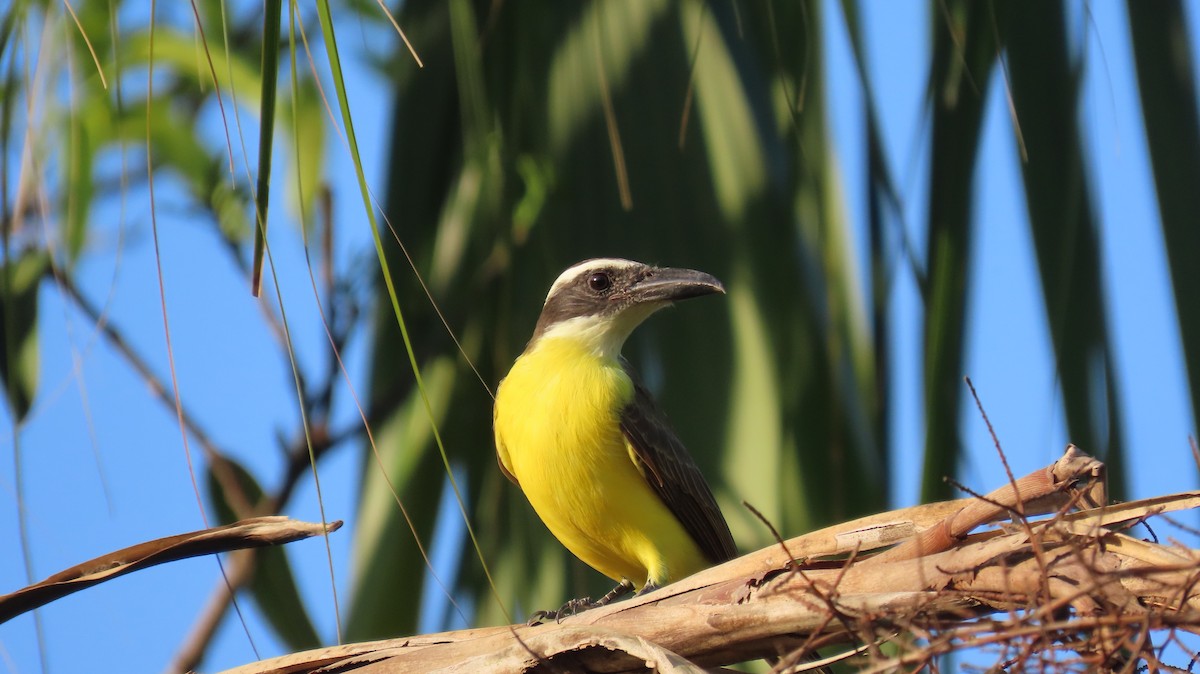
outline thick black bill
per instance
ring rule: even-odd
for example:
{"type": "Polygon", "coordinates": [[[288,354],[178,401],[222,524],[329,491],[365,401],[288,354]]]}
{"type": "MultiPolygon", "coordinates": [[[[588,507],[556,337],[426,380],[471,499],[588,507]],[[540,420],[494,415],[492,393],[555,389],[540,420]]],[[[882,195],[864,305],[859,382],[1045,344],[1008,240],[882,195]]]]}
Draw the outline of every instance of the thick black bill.
{"type": "Polygon", "coordinates": [[[700,296],[725,292],[723,284],[711,275],[697,270],[674,268],[655,268],[629,288],[628,295],[637,302],[652,301],[676,301],[700,296]]]}

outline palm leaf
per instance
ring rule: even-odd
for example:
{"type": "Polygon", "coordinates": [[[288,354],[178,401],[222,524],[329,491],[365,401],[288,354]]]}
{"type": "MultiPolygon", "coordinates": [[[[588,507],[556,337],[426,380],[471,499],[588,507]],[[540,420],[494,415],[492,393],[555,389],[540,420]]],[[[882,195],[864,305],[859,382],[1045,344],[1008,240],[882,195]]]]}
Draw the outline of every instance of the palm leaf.
{"type": "Polygon", "coordinates": [[[1123,454],[1121,448],[1121,409],[1115,404],[1117,382],[1108,335],[1097,228],[1090,199],[1090,184],[1078,125],[1079,69],[1068,57],[1064,6],[1059,3],[1020,2],[1008,6],[1007,27],[1019,26],[1019,32],[1008,34],[1007,47],[1013,102],[1028,158],[1022,165],[1029,219],[1041,277],[1047,315],[1059,371],[1069,437],[1076,444],[1104,458],[1111,472],[1110,487],[1117,498],[1123,498],[1123,454]]]}
{"type": "Polygon", "coordinates": [[[1200,250],[1200,230],[1195,226],[1200,209],[1200,194],[1195,187],[1200,181],[1200,114],[1197,110],[1194,63],[1182,2],[1166,1],[1157,3],[1127,2],[1145,129],[1157,192],[1161,222],[1188,372],[1194,423],[1200,418],[1200,307],[1192,298],[1193,289],[1200,287],[1200,272],[1191,259],[1194,251],[1200,250]]]}
{"type": "Polygon", "coordinates": [[[939,500],[951,494],[944,478],[955,475],[961,453],[960,418],[964,388],[962,384],[967,286],[970,270],[972,184],[977,161],[984,106],[984,92],[997,52],[991,18],[984,5],[968,2],[935,3],[934,44],[928,93],[932,110],[932,143],[926,247],[928,278],[925,301],[924,372],[925,451],[921,495],[923,501],[939,500]]]}
{"type": "MultiPolygon", "coordinates": [[[[428,63],[426,70],[401,72],[387,213],[405,241],[443,313],[489,385],[498,380],[526,342],[548,286],[561,269],[587,256],[615,255],[704,269],[727,281],[727,301],[693,305],[647,324],[626,347],[708,476],[743,546],[769,542],[771,536],[738,502],[745,496],[785,531],[883,506],[886,495],[879,445],[866,429],[874,377],[861,299],[844,237],[838,185],[822,178],[829,170],[820,81],[819,46],[796,43],[811,38],[816,8],[782,3],[751,12],[724,4],[600,3],[546,7],[514,4],[493,15],[489,4],[410,2],[400,19],[428,63]]],[[[515,487],[504,482],[495,465],[490,434],[490,403],[409,273],[397,280],[417,353],[425,354],[426,373],[458,363],[434,396],[448,451],[466,476],[468,500],[501,596],[524,611],[607,589],[607,582],[574,561],[546,533],[515,487]]],[[[434,527],[438,487],[427,433],[400,422],[414,395],[411,375],[395,357],[400,337],[380,320],[372,393],[394,432],[378,435],[400,496],[420,518],[417,528],[425,537],[434,527]]],[[[410,601],[419,593],[409,574],[422,563],[411,544],[389,545],[381,537],[408,538],[394,505],[377,505],[379,476],[368,468],[362,512],[381,510],[357,537],[359,559],[375,560],[351,612],[352,636],[378,635],[412,626],[411,619],[385,611],[367,596],[384,588],[410,601]]],[[[457,583],[475,602],[479,623],[504,619],[477,564],[467,558],[457,583]]]]}

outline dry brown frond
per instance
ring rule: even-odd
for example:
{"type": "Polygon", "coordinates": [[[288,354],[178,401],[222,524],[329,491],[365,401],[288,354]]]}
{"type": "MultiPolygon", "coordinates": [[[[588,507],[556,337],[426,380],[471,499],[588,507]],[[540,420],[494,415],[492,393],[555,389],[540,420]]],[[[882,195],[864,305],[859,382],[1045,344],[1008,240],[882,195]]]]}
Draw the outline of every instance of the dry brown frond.
{"type": "Polygon", "coordinates": [[[326,525],[297,521],[283,516],[266,516],[242,520],[231,524],[148,541],[97,557],[59,572],[40,582],[0,597],[0,623],[62,597],[134,571],[169,562],[199,556],[282,544],[335,531],[342,526],[342,521],[334,521],[326,525]]]}
{"type": "Polygon", "coordinates": [[[849,661],[868,672],[936,670],[938,657],[971,649],[969,669],[993,671],[1152,671],[1173,669],[1161,661],[1166,650],[1191,658],[1180,632],[1200,633],[1200,551],[1180,545],[1138,540],[1122,531],[1165,513],[1197,507],[1200,493],[1193,492],[1106,506],[1103,464],[1070,447],[1060,460],[983,496],[889,512],[809,533],[736,559],[650,594],[576,615],[558,624],[483,628],[338,647],[296,654],[231,670],[237,674],[313,672],[648,671],[686,672],[764,657],[776,658],[778,672],[811,670],[814,649],[846,644],[849,661]]]}

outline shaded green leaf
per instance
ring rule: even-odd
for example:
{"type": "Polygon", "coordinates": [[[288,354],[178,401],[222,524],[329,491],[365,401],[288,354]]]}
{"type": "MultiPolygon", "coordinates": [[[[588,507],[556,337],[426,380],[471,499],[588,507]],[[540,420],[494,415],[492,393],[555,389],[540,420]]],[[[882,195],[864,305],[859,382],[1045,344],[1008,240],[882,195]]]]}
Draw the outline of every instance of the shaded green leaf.
{"type": "Polygon", "coordinates": [[[7,399],[15,419],[19,422],[28,414],[38,386],[40,349],[37,338],[38,294],[41,280],[46,273],[49,257],[43,251],[29,250],[4,266],[0,273],[0,338],[4,348],[0,355],[0,376],[3,380],[7,399]]]}
{"type": "Polygon", "coordinates": [[[261,80],[259,149],[255,199],[255,216],[254,244],[251,263],[251,292],[255,297],[260,294],[265,241],[268,221],[271,171],[278,73],[278,61],[282,0],[266,0],[264,4],[263,37],[260,74],[261,80]]]}
{"type": "Polygon", "coordinates": [[[93,165],[95,150],[91,129],[93,125],[87,124],[82,118],[90,109],[73,116],[70,121],[70,136],[66,147],[68,159],[65,163],[67,173],[61,195],[65,202],[63,211],[66,215],[64,219],[64,237],[69,262],[77,259],[86,241],[90,210],[94,192],[93,165]]]}
{"type": "Polygon", "coordinates": [[[1173,0],[1149,3],[1129,1],[1127,5],[1147,142],[1156,186],[1162,228],[1187,367],[1194,423],[1200,422],[1200,304],[1194,300],[1195,289],[1200,288],[1200,271],[1193,257],[1200,248],[1200,188],[1200,114],[1197,109],[1196,73],[1193,68],[1192,38],[1188,33],[1183,3],[1173,0]]]}
{"type": "Polygon", "coordinates": [[[1104,460],[1109,468],[1109,489],[1115,498],[1123,498],[1124,473],[1116,376],[1108,332],[1098,228],[1090,198],[1091,188],[1078,120],[1081,72],[1066,50],[1069,41],[1064,4],[1025,0],[1005,5],[1007,28],[1020,27],[1008,33],[1007,46],[1013,104],[1028,158],[1021,165],[1030,225],[1041,278],[1046,311],[1058,369],[1070,441],[1104,460]]]}
{"type": "MultiPolygon", "coordinates": [[[[211,71],[206,59],[197,60],[197,48],[194,34],[158,25],[154,35],[154,62],[156,72],[169,72],[189,83],[193,92],[208,92],[213,86],[212,77],[214,70],[223,96],[230,101],[235,90],[238,104],[251,108],[259,107],[262,81],[257,60],[237,52],[230,54],[210,42],[207,55],[212,61],[211,71]]],[[[149,35],[146,30],[122,36],[117,44],[119,60],[124,68],[131,69],[147,65],[151,56],[149,35]]]]}
{"type": "Polygon", "coordinates": [[[288,163],[287,193],[299,223],[306,228],[311,227],[314,216],[315,201],[322,188],[325,176],[326,150],[326,119],[317,88],[311,79],[300,79],[298,83],[298,90],[291,91],[291,99],[281,106],[288,113],[280,117],[286,124],[288,137],[285,144],[293,153],[292,161],[288,163]],[[303,212],[308,220],[303,222],[300,217],[303,212]]]}
{"type": "Polygon", "coordinates": [[[925,446],[921,499],[926,502],[949,498],[952,490],[943,478],[955,476],[961,455],[960,416],[965,389],[962,381],[967,289],[970,267],[973,178],[976,169],[986,88],[997,52],[988,5],[963,1],[937,4],[928,93],[932,107],[932,141],[927,229],[928,284],[925,297],[924,382],[925,446]]]}

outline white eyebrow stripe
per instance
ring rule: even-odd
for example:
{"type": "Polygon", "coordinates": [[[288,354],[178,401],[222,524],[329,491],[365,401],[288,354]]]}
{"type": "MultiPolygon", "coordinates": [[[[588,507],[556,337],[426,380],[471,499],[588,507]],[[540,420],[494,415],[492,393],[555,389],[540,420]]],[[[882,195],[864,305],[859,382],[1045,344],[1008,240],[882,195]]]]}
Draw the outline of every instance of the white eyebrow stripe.
{"type": "Polygon", "coordinates": [[[639,266],[643,263],[619,258],[593,258],[578,263],[563,271],[551,287],[546,297],[544,304],[559,291],[583,274],[601,268],[621,269],[639,266]]]}

